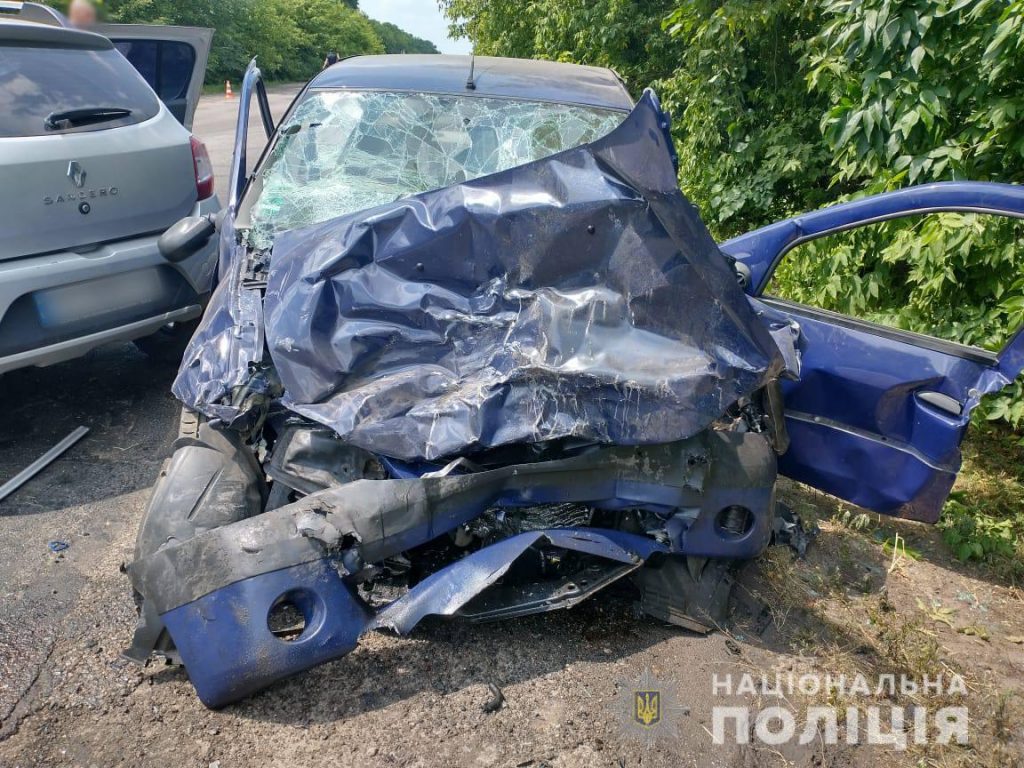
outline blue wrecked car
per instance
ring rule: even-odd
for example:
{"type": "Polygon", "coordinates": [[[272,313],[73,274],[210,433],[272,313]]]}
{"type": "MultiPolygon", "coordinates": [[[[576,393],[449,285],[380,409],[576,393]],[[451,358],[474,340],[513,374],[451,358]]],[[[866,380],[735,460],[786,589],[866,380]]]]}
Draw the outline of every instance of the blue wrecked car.
{"type": "Polygon", "coordinates": [[[1024,366],[1024,341],[1019,335],[997,355],[762,295],[784,254],[802,243],[863,224],[935,211],[964,211],[1024,218],[1024,189],[999,184],[935,184],[834,206],[717,245],[679,187],[669,119],[649,90],[636,103],[609,70],[559,63],[451,56],[368,56],[345,60],[319,74],[275,123],[257,67],[250,66],[242,90],[228,210],[220,219],[184,219],[161,239],[164,256],[181,260],[215,236],[220,242],[219,283],[173,386],[184,407],[179,440],[157,483],[128,570],[139,604],[139,622],[128,656],[143,663],[154,653],[183,662],[202,702],[218,708],[284,677],[348,653],[370,629],[408,632],[427,615],[487,621],[570,607],[613,584],[631,591],[643,612],[697,631],[709,631],[725,621],[734,564],[759,555],[773,538],[800,544],[800,523],[774,498],[778,472],[873,511],[934,523],[960,466],[959,445],[978,399],[1009,384],[1024,366]],[[247,129],[254,100],[270,142],[247,175],[247,129]]]}

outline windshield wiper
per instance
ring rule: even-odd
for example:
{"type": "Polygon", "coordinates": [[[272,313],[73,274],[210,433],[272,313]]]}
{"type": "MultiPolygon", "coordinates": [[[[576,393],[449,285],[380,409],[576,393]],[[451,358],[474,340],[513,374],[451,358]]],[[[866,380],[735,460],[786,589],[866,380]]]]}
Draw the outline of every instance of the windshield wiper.
{"type": "Polygon", "coordinates": [[[85,108],[51,112],[44,120],[44,127],[48,130],[65,130],[75,126],[110,121],[132,115],[132,110],[118,107],[90,107],[85,108]]]}

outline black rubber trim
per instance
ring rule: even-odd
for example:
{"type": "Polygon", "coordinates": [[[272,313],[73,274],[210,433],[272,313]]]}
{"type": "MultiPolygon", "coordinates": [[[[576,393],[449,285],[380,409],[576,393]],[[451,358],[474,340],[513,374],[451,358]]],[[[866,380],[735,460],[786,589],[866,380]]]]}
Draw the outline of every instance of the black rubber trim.
{"type": "Polygon", "coordinates": [[[891,328],[826,310],[775,297],[761,296],[761,301],[777,309],[797,315],[819,320],[869,334],[879,336],[984,365],[991,366],[998,363],[997,353],[905,330],[891,328]]]}

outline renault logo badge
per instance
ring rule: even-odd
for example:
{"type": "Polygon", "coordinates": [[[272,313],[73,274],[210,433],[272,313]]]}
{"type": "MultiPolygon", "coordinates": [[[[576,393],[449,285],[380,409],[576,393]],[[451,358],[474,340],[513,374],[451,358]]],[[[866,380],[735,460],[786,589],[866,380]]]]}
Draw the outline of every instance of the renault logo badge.
{"type": "Polygon", "coordinates": [[[80,189],[84,187],[87,174],[82,167],[77,161],[71,161],[69,164],[67,174],[74,186],[80,189]]]}

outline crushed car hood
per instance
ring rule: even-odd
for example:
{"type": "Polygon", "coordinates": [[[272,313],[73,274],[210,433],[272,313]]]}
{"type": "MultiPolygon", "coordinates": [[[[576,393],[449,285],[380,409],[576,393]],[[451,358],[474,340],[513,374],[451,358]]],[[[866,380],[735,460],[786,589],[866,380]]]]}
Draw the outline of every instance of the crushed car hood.
{"type": "Polygon", "coordinates": [[[244,419],[257,378],[253,373],[270,360],[283,388],[283,405],[334,430],[346,443],[405,461],[434,460],[514,444],[529,444],[565,438],[617,445],[663,444],[697,435],[735,403],[796,366],[796,329],[774,319],[741,291],[733,269],[678,186],[668,119],[649,90],[620,126],[600,140],[520,167],[278,235],[266,270],[255,278],[246,249],[238,244],[230,222],[221,236],[231,264],[183,361],[173,392],[187,405],[226,423],[244,419]]]}

